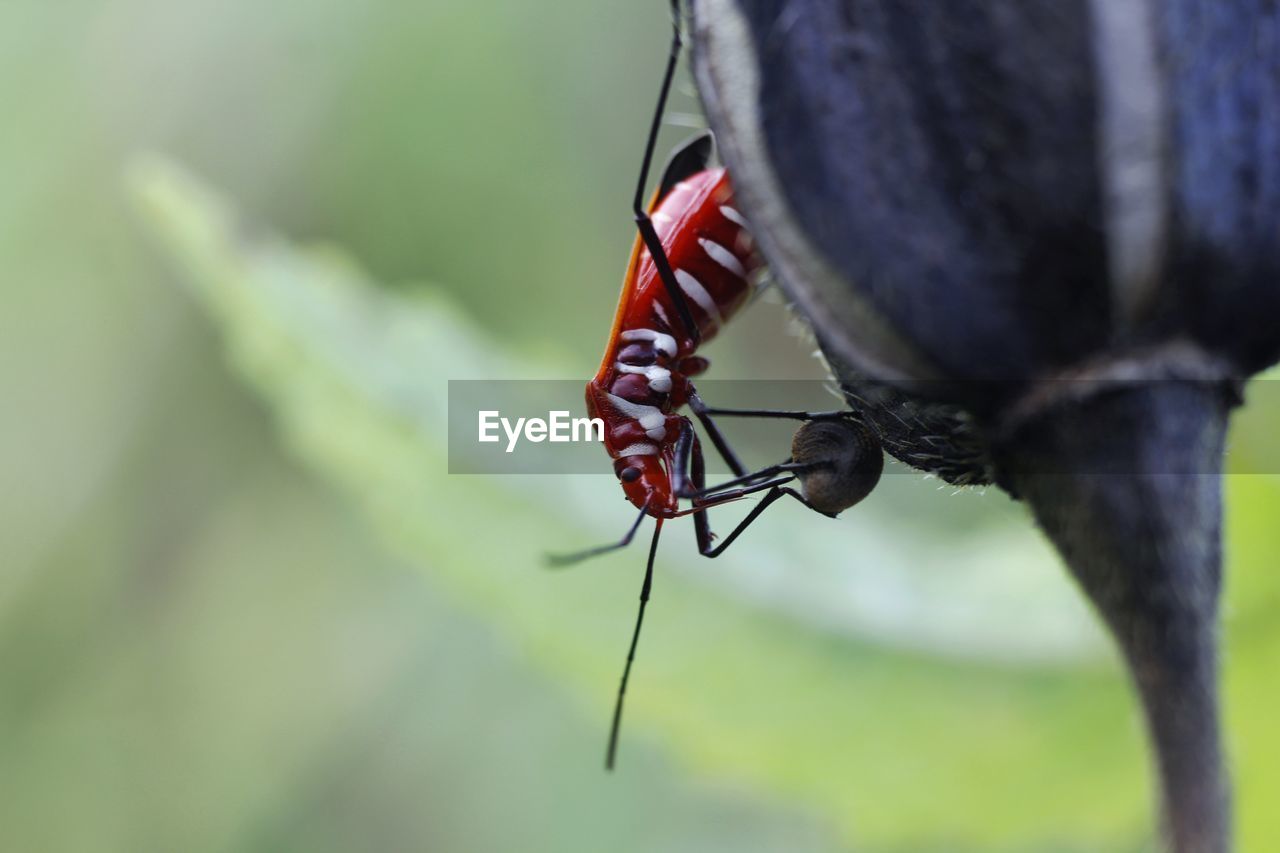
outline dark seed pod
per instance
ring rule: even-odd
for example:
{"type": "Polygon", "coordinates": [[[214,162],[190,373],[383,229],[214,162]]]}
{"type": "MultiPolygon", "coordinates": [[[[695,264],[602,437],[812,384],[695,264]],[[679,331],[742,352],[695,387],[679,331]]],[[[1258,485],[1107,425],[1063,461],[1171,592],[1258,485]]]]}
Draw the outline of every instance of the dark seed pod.
{"type": "Polygon", "coordinates": [[[1132,673],[1156,751],[1169,845],[1179,853],[1221,853],[1231,848],[1229,794],[1218,732],[1217,609],[1221,582],[1220,507],[1223,437],[1244,380],[1280,359],[1280,159],[1280,14],[1272,4],[1226,0],[692,0],[694,75],[738,201],[774,277],[811,325],[850,404],[894,457],[956,483],[994,482],[1025,502],[1109,626],[1132,673]]]}
{"type": "Polygon", "coordinates": [[[880,479],[883,467],[883,451],[875,435],[864,423],[851,419],[825,419],[805,422],[794,435],[792,445],[792,462],[814,466],[797,472],[805,498],[816,510],[833,516],[861,501],[874,489],[880,479]]]}

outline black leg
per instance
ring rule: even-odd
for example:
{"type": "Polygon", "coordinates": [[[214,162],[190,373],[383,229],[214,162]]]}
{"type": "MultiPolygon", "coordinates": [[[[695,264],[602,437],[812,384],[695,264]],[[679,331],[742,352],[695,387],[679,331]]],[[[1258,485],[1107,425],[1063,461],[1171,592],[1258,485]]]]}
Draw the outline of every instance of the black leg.
{"type": "MultiPolygon", "coordinates": [[[[701,500],[695,501],[694,524],[699,553],[710,558],[717,557],[771,504],[784,495],[789,495],[808,506],[803,496],[783,485],[793,479],[789,476],[716,495],[705,503],[701,500]],[[713,547],[714,537],[710,528],[709,509],[719,503],[737,499],[764,490],[770,491],[735,528],[721,544],[713,547]]],[[[690,469],[689,478],[700,493],[705,490],[705,466],[700,444],[690,428],[692,436],[689,457],[690,469]]]]}
{"type": "Polygon", "coordinates": [[[704,490],[695,501],[696,506],[703,509],[719,506],[726,503],[732,502],[747,496],[792,482],[795,477],[789,476],[775,478],[767,481],[724,491],[704,490]]]}
{"type": "Polygon", "coordinates": [[[671,5],[673,32],[669,55],[656,109],[653,117],[642,161],[642,165],[633,203],[634,217],[641,237],[653,260],[659,276],[685,328],[686,335],[693,341],[695,348],[700,341],[701,334],[693,318],[691,310],[677,281],[669,261],[644,204],[644,196],[657,138],[682,45],[679,0],[672,0],[671,5]]]}
{"type": "MultiPolygon", "coordinates": [[[[695,433],[690,458],[689,478],[693,486],[694,494],[705,489],[705,465],[700,444],[695,433]]],[[[710,548],[713,537],[710,527],[709,514],[709,507],[705,507],[694,513],[694,522],[695,534],[699,552],[703,553],[710,548]]],[[[699,509],[699,504],[695,501],[695,509],[699,509]]]]}
{"type": "Polygon", "coordinates": [[[764,479],[772,478],[785,473],[794,474],[816,469],[813,463],[799,463],[788,461],[760,469],[734,479],[704,489],[686,496],[696,501],[705,500],[719,500],[722,496],[722,492],[733,487],[744,486],[749,484],[753,485],[764,479]]]}
{"type": "Polygon", "coordinates": [[[598,555],[621,549],[629,545],[647,513],[647,507],[640,511],[638,516],[622,539],[618,542],[596,547],[573,553],[560,555],[546,555],[546,563],[548,567],[559,568],[574,564],[598,555]]]}
{"type": "Polygon", "coordinates": [[[606,753],[605,769],[610,771],[614,768],[624,701],[630,673],[633,664],[647,604],[650,596],[655,558],[663,520],[659,517],[656,524],[646,565],[645,573],[639,598],[639,608],[615,704],[606,753]]]}
{"type": "MultiPolygon", "coordinates": [[[[773,484],[759,485],[758,481],[775,477],[779,474],[803,472],[815,468],[814,463],[796,463],[790,460],[746,473],[726,445],[721,453],[731,465],[735,465],[738,476],[731,480],[709,487],[695,485],[695,479],[706,479],[700,444],[692,425],[687,418],[682,418],[681,432],[675,446],[671,481],[673,490],[678,497],[694,499],[698,501],[727,498],[732,494],[734,499],[760,490],[773,484]],[[751,484],[751,488],[730,493],[723,491],[731,487],[743,486],[751,484]],[[697,473],[692,472],[693,453],[697,453],[697,473]]],[[[788,477],[778,482],[786,482],[792,478],[788,477]]]]}
{"type": "MultiPolygon", "coordinates": [[[[670,473],[672,490],[679,497],[691,496],[696,493],[697,487],[693,482],[690,475],[691,454],[698,443],[696,434],[690,421],[682,416],[680,431],[673,453],[673,465],[670,473]]],[[[700,457],[700,446],[697,446],[697,451],[700,457]]]]}
{"type": "Polygon", "coordinates": [[[812,420],[828,420],[837,419],[849,416],[850,412],[846,410],[819,412],[813,412],[790,410],[750,409],[727,409],[712,407],[705,407],[704,411],[709,415],[728,417],[745,417],[787,419],[807,421],[812,420]]]}
{"type": "Polygon", "coordinates": [[[710,416],[711,411],[702,400],[696,391],[691,391],[689,398],[689,406],[705,429],[709,438],[714,446],[736,477],[742,477],[747,474],[747,470],[729,446],[719,429],[710,416]]]}
{"type": "Polygon", "coordinates": [[[770,483],[746,491],[757,491],[767,487],[771,487],[768,493],[718,546],[711,548],[708,541],[705,548],[702,542],[699,543],[699,549],[703,556],[710,558],[717,557],[726,550],[747,527],[751,524],[774,502],[784,496],[792,496],[807,506],[808,504],[800,494],[791,488],[774,483],[770,483]]]}
{"type": "MultiPolygon", "coordinates": [[[[718,493],[727,488],[768,478],[785,471],[800,470],[810,467],[806,465],[796,465],[790,461],[753,472],[749,472],[738,478],[709,489],[700,484],[705,483],[705,466],[700,442],[692,425],[687,418],[683,418],[680,433],[675,446],[671,479],[672,489],[678,497],[694,499],[695,505],[713,493],[718,493]]],[[[744,490],[740,489],[733,493],[731,500],[761,490],[760,486],[744,490]]],[[[713,494],[716,502],[732,493],[713,494]]],[[[790,481],[790,476],[778,482],[790,481]]]]}

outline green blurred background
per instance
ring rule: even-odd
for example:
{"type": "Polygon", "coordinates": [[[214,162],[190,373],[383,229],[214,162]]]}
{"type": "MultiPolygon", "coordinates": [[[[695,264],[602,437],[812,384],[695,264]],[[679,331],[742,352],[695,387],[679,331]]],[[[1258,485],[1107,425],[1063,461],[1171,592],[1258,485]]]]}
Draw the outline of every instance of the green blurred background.
{"type": "MultiPolygon", "coordinates": [[[[594,371],[632,235],[626,204],[667,38],[662,3],[280,0],[8,0],[0,5],[0,262],[0,501],[0,819],[6,851],[335,850],[1149,850],[1151,785],[1139,723],[1111,650],[1021,509],[998,492],[957,494],[895,467],[878,494],[836,523],[782,505],[718,562],[694,559],[688,530],[667,536],[617,773],[600,771],[605,729],[642,567],[638,550],[553,576],[539,570],[539,554],[609,539],[631,519],[602,458],[602,476],[481,478],[446,474],[442,407],[448,378],[585,377],[594,371]]],[[[1232,476],[1228,483],[1227,709],[1243,851],[1280,846],[1280,740],[1274,724],[1280,644],[1278,477],[1232,476]]],[[[781,306],[764,301],[711,348],[716,377],[821,375],[781,306]]],[[[1254,404],[1236,424],[1232,463],[1274,457],[1276,412],[1254,404]]],[[[686,82],[675,106],[677,125],[697,111],[686,82]]]]}

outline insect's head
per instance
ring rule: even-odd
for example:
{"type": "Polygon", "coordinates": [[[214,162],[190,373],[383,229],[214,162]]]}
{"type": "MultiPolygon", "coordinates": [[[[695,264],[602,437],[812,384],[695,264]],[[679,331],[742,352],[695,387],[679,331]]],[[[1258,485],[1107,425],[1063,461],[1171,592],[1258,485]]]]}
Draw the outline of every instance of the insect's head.
{"type": "Polygon", "coordinates": [[[660,515],[666,510],[672,512],[676,511],[677,499],[673,492],[667,472],[659,455],[633,455],[619,458],[614,463],[615,472],[629,501],[638,508],[648,506],[653,513],[660,515]]]}

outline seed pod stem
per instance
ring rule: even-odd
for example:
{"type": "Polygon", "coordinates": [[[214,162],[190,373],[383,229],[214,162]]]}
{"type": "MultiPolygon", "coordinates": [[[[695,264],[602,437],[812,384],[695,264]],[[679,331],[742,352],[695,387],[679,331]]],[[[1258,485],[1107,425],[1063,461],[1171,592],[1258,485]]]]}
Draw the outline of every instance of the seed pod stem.
{"type": "Polygon", "coordinates": [[[1143,703],[1161,781],[1164,825],[1171,849],[1177,853],[1223,853],[1230,849],[1228,786],[1224,776],[1217,700],[1217,613],[1221,574],[1221,462],[1230,396],[1211,383],[1157,381],[1067,402],[1022,424],[998,453],[1009,484],[1027,503],[1116,638],[1143,703]]]}

